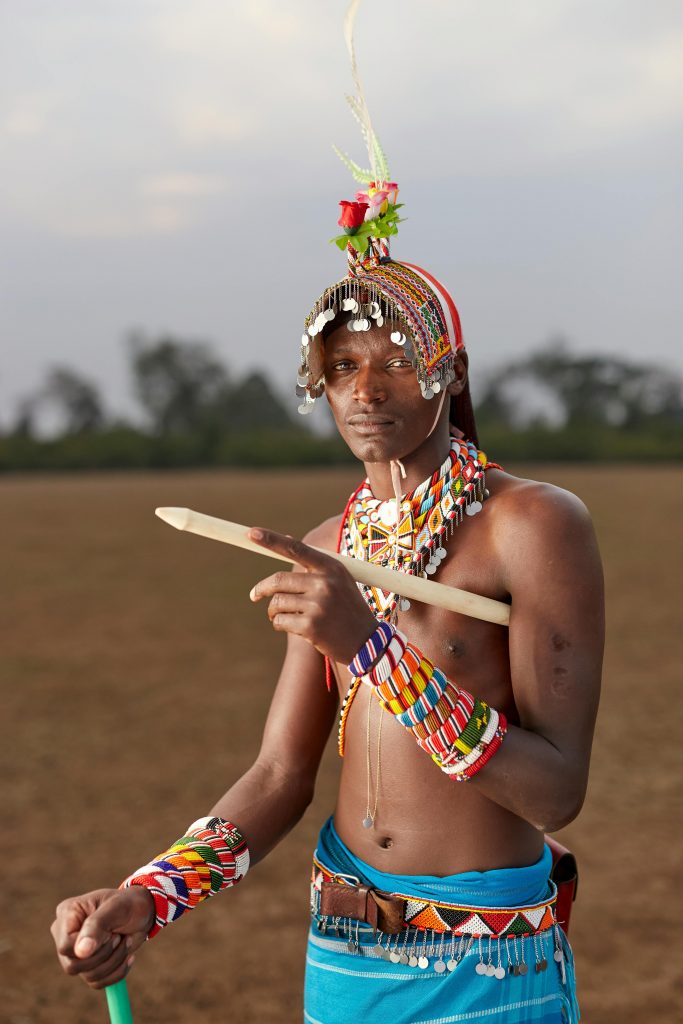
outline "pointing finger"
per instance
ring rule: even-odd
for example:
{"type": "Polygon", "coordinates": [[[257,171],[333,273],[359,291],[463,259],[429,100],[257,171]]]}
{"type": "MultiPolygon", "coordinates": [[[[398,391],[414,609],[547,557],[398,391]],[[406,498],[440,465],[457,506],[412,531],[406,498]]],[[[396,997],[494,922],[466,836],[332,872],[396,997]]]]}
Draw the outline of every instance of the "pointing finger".
{"type": "Polygon", "coordinates": [[[249,538],[260,546],[268,549],[290,558],[298,564],[307,569],[320,571],[337,565],[336,560],[299,540],[261,528],[252,528],[249,532],[249,538]]]}

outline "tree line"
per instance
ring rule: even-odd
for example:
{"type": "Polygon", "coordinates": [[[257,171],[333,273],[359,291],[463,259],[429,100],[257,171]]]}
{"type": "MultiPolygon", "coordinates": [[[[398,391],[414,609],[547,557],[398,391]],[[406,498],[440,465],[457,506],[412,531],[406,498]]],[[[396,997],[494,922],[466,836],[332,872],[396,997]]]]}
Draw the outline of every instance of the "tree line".
{"type": "MultiPolygon", "coordinates": [[[[315,434],[295,411],[296,403],[281,398],[265,373],[257,370],[235,379],[209,344],[167,336],[151,338],[138,334],[129,339],[127,350],[132,387],[141,412],[141,423],[132,423],[108,411],[98,385],[67,366],[51,367],[42,385],[20,402],[13,422],[0,431],[0,471],[42,469],[151,468],[230,465],[257,466],[335,464],[354,460],[339,437],[315,434]],[[41,437],[40,422],[48,412],[59,425],[53,437],[41,437]]],[[[577,354],[559,337],[524,358],[499,365],[485,376],[474,393],[480,444],[495,460],[588,460],[648,458],[658,460],[683,459],[683,382],[666,369],[613,356],[577,354]]]]}

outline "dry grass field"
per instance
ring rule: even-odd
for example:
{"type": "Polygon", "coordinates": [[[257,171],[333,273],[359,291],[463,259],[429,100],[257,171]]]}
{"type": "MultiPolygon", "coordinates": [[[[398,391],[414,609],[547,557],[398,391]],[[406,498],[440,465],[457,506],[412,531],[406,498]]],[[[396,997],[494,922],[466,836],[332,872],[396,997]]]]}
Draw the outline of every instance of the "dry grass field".
{"type": "MultiPolygon", "coordinates": [[[[0,689],[3,883],[0,923],[0,1021],[4,1024],[88,1024],[107,1020],[103,996],[60,974],[48,929],[56,902],[68,895],[117,882],[207,808],[253,758],[284,643],[265,626],[263,609],[249,604],[247,592],[269,563],[169,529],[151,514],[156,505],[186,505],[242,522],[257,520],[300,536],[312,522],[340,509],[357,473],[313,470],[306,473],[201,472],[6,478],[0,481],[2,684],[0,689]],[[303,485],[311,501],[304,520],[295,497],[303,485]]],[[[680,676],[680,533],[683,499],[683,468],[508,466],[515,473],[557,483],[581,495],[594,515],[605,563],[608,600],[608,637],[602,702],[588,798],[581,817],[561,836],[578,854],[582,879],[572,924],[583,1017],[588,1024],[672,1024],[683,1019],[683,988],[680,970],[680,804],[676,778],[681,722],[675,718],[680,676]]],[[[129,982],[137,1024],[240,1020],[246,1024],[292,1024],[301,1020],[302,971],[307,921],[309,857],[319,826],[334,804],[338,758],[329,745],[315,801],[296,831],[238,889],[186,919],[140,953],[129,982]]]]}

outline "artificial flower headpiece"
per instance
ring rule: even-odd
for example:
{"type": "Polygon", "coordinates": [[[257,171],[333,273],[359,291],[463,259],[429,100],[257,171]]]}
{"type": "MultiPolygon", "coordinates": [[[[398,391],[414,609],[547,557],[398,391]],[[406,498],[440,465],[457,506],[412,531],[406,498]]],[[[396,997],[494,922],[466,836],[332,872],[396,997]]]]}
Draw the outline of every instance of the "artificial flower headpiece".
{"type": "Polygon", "coordinates": [[[359,123],[368,152],[370,168],[362,168],[344,154],[336,151],[358,182],[366,187],[355,194],[355,201],[342,200],[339,224],[344,233],[331,240],[347,253],[347,275],[324,290],[305,320],[301,346],[301,359],[297,381],[297,393],[302,399],[297,411],[307,415],[324,390],[322,331],[341,313],[351,314],[346,326],[349,331],[362,332],[388,322],[392,325],[391,340],[402,347],[416,368],[423,396],[429,399],[446,387],[454,377],[454,357],[464,346],[458,311],[449,293],[433,275],[413,264],[391,260],[389,239],[398,232],[399,215],[398,186],[391,181],[386,158],[372,127],[357,68],[353,39],[353,25],[360,0],[352,0],[345,17],[344,32],[357,94],[347,98],[354,116],[359,123]]]}

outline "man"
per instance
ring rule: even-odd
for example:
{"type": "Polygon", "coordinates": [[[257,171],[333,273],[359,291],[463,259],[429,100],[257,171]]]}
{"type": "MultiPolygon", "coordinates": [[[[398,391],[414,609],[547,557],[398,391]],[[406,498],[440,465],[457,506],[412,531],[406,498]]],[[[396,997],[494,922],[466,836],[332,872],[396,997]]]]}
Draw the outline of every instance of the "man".
{"type": "MultiPolygon", "coordinates": [[[[253,862],[263,858],[298,821],[312,798],[320,758],[343,700],[343,767],[335,816],[322,830],[315,863],[312,925],[307,964],[305,1015],[308,1022],[477,1020],[554,1021],[577,1019],[570,948],[555,924],[545,835],[574,820],[584,800],[600,682],[604,629],[602,571],[591,519],[579,498],[558,487],[512,476],[478,453],[471,465],[485,471],[486,495],[475,514],[451,520],[451,531],[429,533],[429,566],[443,585],[471,591],[510,605],[509,628],[398,598],[359,587],[340,563],[317,550],[342,548],[355,557],[386,540],[381,560],[404,572],[413,549],[399,550],[402,515],[418,517],[415,493],[423,504],[453,452],[448,488],[468,459],[466,443],[449,427],[450,410],[468,410],[467,354],[453,341],[438,412],[414,370],[416,337],[397,344],[393,313],[358,331],[346,328],[358,311],[346,309],[318,331],[314,388],[323,385],[338,431],[367,470],[366,496],[298,541],[263,530],[252,530],[253,540],[296,559],[298,571],[276,573],[254,586],[252,600],[265,602],[272,627],[288,634],[287,652],[254,765],[223,796],[194,832],[198,850],[223,835],[221,889],[241,876],[245,845],[253,862]],[[405,664],[407,643],[417,650],[424,677],[440,681],[421,729],[448,684],[456,696],[470,694],[494,733],[476,746],[435,747],[436,727],[419,741],[417,722],[407,726],[408,704],[391,708],[377,668],[390,660],[391,678],[405,664]],[[389,606],[394,625],[372,642],[389,606]],[[334,687],[325,687],[325,658],[331,663],[334,687]],[[397,465],[404,473],[396,500],[397,465]]],[[[170,886],[175,862],[169,853],[142,869],[127,888],[98,890],[61,903],[52,929],[62,967],[97,989],[124,977],[141,942],[196,901],[170,886]]],[[[371,275],[359,284],[361,305],[370,298],[371,275]]]]}

